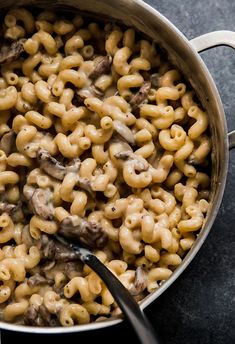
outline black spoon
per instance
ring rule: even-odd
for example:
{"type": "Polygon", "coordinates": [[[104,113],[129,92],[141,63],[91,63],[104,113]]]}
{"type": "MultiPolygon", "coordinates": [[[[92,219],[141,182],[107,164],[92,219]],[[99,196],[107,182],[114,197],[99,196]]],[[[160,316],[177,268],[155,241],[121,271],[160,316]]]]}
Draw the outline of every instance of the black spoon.
{"type": "Polygon", "coordinates": [[[123,285],[109,269],[90,251],[88,249],[81,247],[76,242],[76,244],[61,236],[55,235],[56,240],[72,250],[75,251],[81,261],[86,264],[96,272],[98,276],[102,279],[116,301],[122,311],[123,312],[135,331],[139,339],[142,344],[160,344],[161,342],[157,335],[155,333],[150,323],[145,315],[141,310],[137,303],[128,291],[123,285]]]}

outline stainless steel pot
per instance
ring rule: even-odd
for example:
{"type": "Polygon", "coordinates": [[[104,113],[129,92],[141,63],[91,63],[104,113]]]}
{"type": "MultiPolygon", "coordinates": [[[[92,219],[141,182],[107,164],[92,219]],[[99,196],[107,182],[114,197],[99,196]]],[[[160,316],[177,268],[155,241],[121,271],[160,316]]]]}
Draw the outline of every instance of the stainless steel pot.
{"type": "MultiPolygon", "coordinates": [[[[219,31],[206,34],[189,41],[186,38],[176,27],[157,11],[140,0],[91,0],[87,1],[81,0],[0,0],[0,7],[2,10],[16,6],[30,6],[49,9],[50,8],[64,9],[68,8],[77,9],[97,15],[99,18],[103,16],[113,18],[135,28],[146,35],[159,44],[168,52],[171,62],[178,67],[195,90],[203,106],[209,115],[213,149],[212,154],[212,191],[210,208],[204,225],[195,243],[180,265],[166,282],[158,289],[144,299],[141,303],[141,308],[145,308],[164,292],[178,277],[184,270],[194,257],[204,242],[209,232],[217,214],[223,196],[228,168],[228,161],[229,149],[235,148],[235,131],[228,134],[226,122],[222,103],[218,91],[212,78],[207,68],[197,52],[199,52],[214,46],[223,45],[227,45],[235,48],[235,33],[228,31],[219,31]]],[[[112,319],[101,322],[93,323],[85,325],[79,325],[69,328],[42,328],[22,326],[0,322],[0,328],[9,330],[34,333],[65,333],[96,329],[114,325],[122,321],[121,319],[112,319]]]]}

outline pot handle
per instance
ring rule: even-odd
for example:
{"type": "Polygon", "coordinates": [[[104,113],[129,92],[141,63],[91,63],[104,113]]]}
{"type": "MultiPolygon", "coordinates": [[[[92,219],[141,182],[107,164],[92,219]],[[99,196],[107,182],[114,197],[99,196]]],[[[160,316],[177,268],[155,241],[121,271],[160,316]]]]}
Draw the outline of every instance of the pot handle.
{"type": "MultiPolygon", "coordinates": [[[[224,30],[220,31],[216,31],[204,34],[191,40],[190,41],[190,42],[192,46],[198,53],[204,51],[213,47],[224,45],[225,46],[229,46],[235,49],[235,32],[224,30]]],[[[229,149],[231,149],[235,148],[235,130],[234,130],[228,134],[229,144],[229,149]]]]}

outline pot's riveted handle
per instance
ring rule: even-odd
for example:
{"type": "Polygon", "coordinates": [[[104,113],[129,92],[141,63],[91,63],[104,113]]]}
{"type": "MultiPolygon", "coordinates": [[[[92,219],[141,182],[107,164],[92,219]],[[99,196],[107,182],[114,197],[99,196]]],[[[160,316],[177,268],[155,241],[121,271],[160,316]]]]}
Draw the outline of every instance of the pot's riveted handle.
{"type": "MultiPolygon", "coordinates": [[[[195,38],[190,41],[190,42],[192,46],[197,52],[201,52],[211,48],[214,47],[223,45],[233,47],[231,48],[235,49],[235,32],[224,30],[220,31],[216,31],[205,34],[195,38]]],[[[229,149],[235,148],[235,130],[228,134],[229,144],[229,149]]]]}
{"type": "Polygon", "coordinates": [[[229,46],[235,49],[235,32],[223,30],[221,31],[216,31],[205,34],[202,35],[191,40],[190,41],[190,42],[193,47],[197,52],[201,52],[210,48],[217,46],[226,45],[224,46],[229,46]]]}

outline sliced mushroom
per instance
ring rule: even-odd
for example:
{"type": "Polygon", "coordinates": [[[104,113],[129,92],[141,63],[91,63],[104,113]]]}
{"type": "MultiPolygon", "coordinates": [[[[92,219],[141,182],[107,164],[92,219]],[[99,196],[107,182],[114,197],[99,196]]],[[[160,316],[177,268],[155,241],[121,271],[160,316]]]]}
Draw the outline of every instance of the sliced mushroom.
{"type": "Polygon", "coordinates": [[[93,79],[97,79],[100,76],[104,74],[108,74],[110,71],[111,64],[112,60],[111,56],[107,56],[99,56],[94,59],[94,69],[89,76],[89,78],[93,79]]]}
{"type": "Polygon", "coordinates": [[[23,227],[21,235],[21,239],[22,243],[23,243],[27,246],[28,250],[30,247],[35,245],[35,241],[31,235],[29,229],[29,225],[27,225],[23,227]]]}
{"type": "Polygon", "coordinates": [[[56,246],[54,240],[50,239],[47,235],[43,234],[44,235],[41,235],[40,239],[37,244],[38,247],[41,252],[42,259],[49,260],[55,260],[55,256],[56,246]]]}
{"type": "Polygon", "coordinates": [[[66,175],[66,169],[58,160],[51,156],[49,152],[47,150],[43,149],[39,149],[37,153],[37,158],[40,165],[40,168],[45,172],[56,179],[61,180],[63,180],[65,175],[66,175]]]}
{"type": "Polygon", "coordinates": [[[88,221],[76,215],[72,215],[65,218],[61,223],[59,233],[70,239],[77,241],[91,248],[100,248],[104,247],[107,242],[108,238],[106,233],[102,227],[92,222],[88,222],[88,221]]]}
{"type": "Polygon", "coordinates": [[[24,48],[23,44],[24,40],[17,40],[19,41],[14,41],[14,42],[10,44],[6,42],[1,46],[0,53],[0,64],[5,64],[10,63],[16,60],[17,60],[20,55],[24,50],[24,48]]]}
{"type": "Polygon", "coordinates": [[[33,305],[31,305],[26,311],[24,314],[24,324],[27,325],[35,326],[39,326],[41,327],[45,325],[43,320],[41,318],[39,314],[39,306],[33,305]]]}
{"type": "Polygon", "coordinates": [[[55,327],[53,326],[58,326],[58,320],[54,318],[52,318],[52,316],[45,306],[43,305],[37,306],[39,305],[30,305],[30,306],[26,311],[24,314],[24,324],[27,325],[43,327],[46,326],[55,327]]]}
{"type": "Polygon", "coordinates": [[[15,138],[16,136],[14,131],[12,130],[10,130],[10,131],[4,134],[1,139],[0,144],[0,149],[2,149],[8,156],[11,153],[14,146],[15,138]]]}
{"type": "Polygon", "coordinates": [[[9,214],[10,212],[11,214],[12,210],[14,210],[16,206],[15,204],[11,204],[6,202],[0,202],[0,212],[3,213],[5,212],[9,214]]]}
{"type": "Polygon", "coordinates": [[[38,273],[36,273],[27,280],[27,284],[31,287],[33,287],[47,284],[51,285],[55,282],[54,281],[43,276],[38,273]]]}
{"type": "Polygon", "coordinates": [[[81,276],[82,274],[82,267],[83,267],[82,263],[75,261],[77,262],[69,262],[65,264],[64,268],[64,272],[66,276],[70,279],[75,278],[73,277],[81,276]]]}
{"type": "Polygon", "coordinates": [[[84,265],[80,260],[75,260],[77,261],[70,261],[66,262],[60,261],[54,261],[54,265],[50,267],[49,265],[51,262],[50,260],[46,265],[40,266],[39,274],[46,278],[49,282],[52,281],[54,282],[56,273],[58,272],[62,272],[65,276],[66,277],[63,282],[61,281],[59,285],[59,289],[55,290],[55,285],[53,285],[53,289],[57,292],[58,292],[62,285],[67,283],[67,281],[75,277],[78,277],[83,275],[83,271],[84,265]]]}
{"type": "Polygon", "coordinates": [[[75,158],[71,160],[66,166],[66,173],[72,172],[77,173],[79,171],[81,164],[81,162],[79,158],[75,158]]]}
{"type": "Polygon", "coordinates": [[[38,244],[38,248],[40,249],[41,253],[43,259],[54,261],[64,261],[64,262],[68,261],[77,260],[78,259],[78,255],[73,251],[64,246],[57,241],[53,239],[48,237],[48,236],[43,234],[40,239],[40,240],[38,244]]]}
{"type": "Polygon", "coordinates": [[[52,269],[53,269],[56,264],[56,263],[55,259],[54,261],[47,261],[42,265],[40,267],[41,271],[46,274],[46,273],[52,269]]]}
{"type": "Polygon", "coordinates": [[[82,88],[76,92],[79,98],[78,100],[83,103],[86,98],[90,97],[94,97],[99,98],[99,99],[103,97],[103,92],[102,92],[99,90],[93,85],[90,85],[92,86],[82,88]]]}
{"type": "Polygon", "coordinates": [[[114,120],[113,123],[113,127],[116,132],[125,140],[132,145],[135,145],[135,141],[134,136],[130,128],[123,123],[117,120],[114,120]]]}
{"type": "Polygon", "coordinates": [[[51,203],[52,195],[51,191],[47,189],[45,190],[46,189],[36,188],[30,200],[30,205],[34,213],[35,214],[41,217],[46,220],[52,220],[53,216],[53,207],[51,203]]]}
{"type": "MultiPolygon", "coordinates": [[[[55,178],[61,180],[63,180],[66,174],[71,172],[76,173],[78,173],[81,164],[80,159],[73,159],[70,163],[65,166],[63,165],[56,159],[49,154],[49,152],[43,149],[40,149],[37,154],[38,160],[40,164],[40,168],[42,168],[46,173],[55,178]]],[[[89,179],[85,178],[82,178],[77,175],[77,185],[81,188],[88,192],[92,195],[92,198],[94,196],[94,192],[92,191],[89,179]]],[[[25,195],[25,190],[24,193],[25,195]]]]}
{"type": "Polygon", "coordinates": [[[91,187],[91,183],[89,179],[87,178],[83,178],[78,175],[77,178],[77,182],[76,184],[82,189],[86,191],[94,198],[95,196],[95,194],[91,187]]]}
{"type": "Polygon", "coordinates": [[[116,159],[120,159],[124,161],[129,161],[134,164],[135,170],[139,172],[142,172],[148,170],[149,166],[148,162],[145,159],[129,150],[128,151],[124,151],[116,153],[115,156],[116,159]]]}
{"type": "Polygon", "coordinates": [[[21,202],[19,202],[16,206],[11,212],[10,214],[12,221],[16,223],[19,222],[24,223],[25,221],[25,214],[23,210],[24,210],[21,202]]]}
{"type": "Polygon", "coordinates": [[[55,246],[56,248],[55,253],[55,257],[56,261],[61,261],[65,262],[68,261],[77,260],[78,258],[78,256],[74,251],[70,250],[59,243],[56,243],[55,246]]]}
{"type": "Polygon", "coordinates": [[[61,180],[63,180],[65,176],[68,172],[78,172],[79,169],[81,164],[80,159],[77,158],[72,160],[67,166],[65,166],[55,158],[50,155],[50,154],[47,150],[43,149],[39,149],[37,153],[37,158],[40,165],[40,168],[49,175],[56,179],[61,180]]]}
{"type": "Polygon", "coordinates": [[[147,99],[148,93],[151,87],[151,82],[147,81],[145,81],[139,90],[135,95],[133,95],[129,103],[130,103],[133,112],[136,112],[139,108],[144,102],[147,99]]]}
{"type": "Polygon", "coordinates": [[[0,212],[1,214],[5,212],[8,213],[13,221],[14,222],[22,222],[24,219],[24,215],[22,209],[22,203],[20,202],[16,205],[17,204],[12,204],[5,202],[0,202],[0,212]]]}
{"type": "Polygon", "coordinates": [[[152,87],[156,89],[158,89],[160,86],[160,74],[158,73],[153,73],[150,77],[151,87],[152,87]]]}
{"type": "Polygon", "coordinates": [[[132,288],[129,290],[132,295],[135,296],[139,295],[140,294],[146,289],[147,285],[147,272],[140,266],[138,267],[137,268],[135,274],[135,280],[132,288]]]}
{"type": "Polygon", "coordinates": [[[129,151],[122,151],[115,154],[115,158],[117,159],[121,159],[121,160],[125,161],[133,159],[133,152],[128,150],[129,151]]]}

